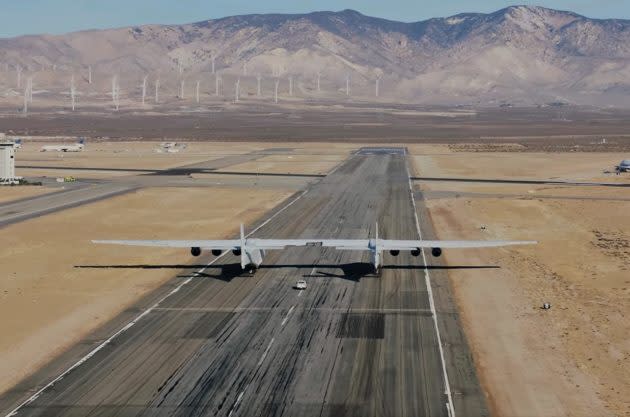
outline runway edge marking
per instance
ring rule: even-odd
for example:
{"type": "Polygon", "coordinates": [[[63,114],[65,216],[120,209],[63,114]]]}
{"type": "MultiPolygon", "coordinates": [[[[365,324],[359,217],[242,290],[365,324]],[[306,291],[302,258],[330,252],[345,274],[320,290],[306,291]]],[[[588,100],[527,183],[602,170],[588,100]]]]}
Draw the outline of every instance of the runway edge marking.
{"type": "MultiPolygon", "coordinates": [[[[22,408],[30,404],[38,398],[44,391],[53,386],[96,354],[123,333],[133,327],[136,323],[155,309],[163,302],[193,280],[194,277],[189,277],[150,307],[144,311],[83,357],[47,384],[21,403],[6,415],[6,417],[12,417],[17,415],[22,408]]],[[[266,220],[246,235],[247,238],[260,229],[303,197],[309,191],[307,189],[280,209],[266,220]]],[[[214,259],[205,266],[196,272],[198,274],[202,273],[211,265],[227,254],[227,252],[225,252],[214,259]]]]}
{"type": "MultiPolygon", "coordinates": [[[[431,312],[433,317],[434,327],[438,341],[438,345],[445,385],[445,392],[447,396],[447,401],[446,406],[449,417],[455,417],[455,413],[448,375],[446,368],[445,357],[438,323],[430,277],[424,248],[421,248],[421,250],[424,266],[425,279],[431,312]]],[[[412,203],[417,232],[421,241],[422,239],[422,235],[419,221],[417,213],[417,207],[415,201],[410,173],[409,170],[407,155],[407,151],[405,149],[405,165],[407,172],[410,195],[412,203]]]]}

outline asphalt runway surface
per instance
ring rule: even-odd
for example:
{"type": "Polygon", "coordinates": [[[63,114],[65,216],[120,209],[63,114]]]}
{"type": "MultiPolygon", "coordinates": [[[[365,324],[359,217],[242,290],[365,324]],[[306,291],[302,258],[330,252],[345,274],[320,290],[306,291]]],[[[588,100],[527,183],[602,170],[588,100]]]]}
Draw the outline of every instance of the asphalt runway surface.
{"type": "Polygon", "coordinates": [[[116,183],[88,183],[75,183],[68,186],[63,191],[55,191],[51,193],[10,202],[0,204],[0,227],[37,217],[54,212],[112,197],[129,192],[137,188],[133,185],[116,183]]]}
{"type": "MultiPolygon", "coordinates": [[[[181,275],[89,338],[0,398],[0,408],[9,411],[20,405],[16,415],[33,416],[447,416],[451,398],[457,416],[484,416],[488,414],[444,275],[449,267],[433,261],[430,273],[442,344],[438,340],[422,257],[384,255],[384,266],[379,277],[372,273],[367,253],[317,248],[292,248],[268,254],[264,264],[253,277],[241,272],[238,259],[229,253],[198,272],[189,265],[133,265],[133,255],[130,251],[130,265],[94,265],[116,272],[119,267],[175,268],[181,275]],[[298,279],[306,279],[309,288],[301,292],[292,288],[298,279]],[[67,372],[62,372],[79,359],[78,365],[67,372]],[[441,357],[440,346],[444,348],[445,363],[441,357]],[[445,369],[450,389],[446,390],[445,369]]],[[[252,236],[272,238],[363,238],[374,235],[377,220],[382,238],[418,239],[405,155],[396,154],[357,154],[272,216],[252,236]]],[[[419,208],[423,238],[433,238],[423,207],[419,208]]],[[[211,259],[201,256],[200,267],[211,259]]]]}

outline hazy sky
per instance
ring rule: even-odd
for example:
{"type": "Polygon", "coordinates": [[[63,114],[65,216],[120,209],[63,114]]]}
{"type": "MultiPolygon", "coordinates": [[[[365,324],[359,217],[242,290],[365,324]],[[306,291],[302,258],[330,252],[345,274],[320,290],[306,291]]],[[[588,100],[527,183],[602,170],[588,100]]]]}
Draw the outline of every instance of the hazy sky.
{"type": "Polygon", "coordinates": [[[104,28],[155,23],[186,23],[239,14],[258,13],[298,13],[322,10],[354,9],[368,15],[403,21],[416,21],[434,17],[448,16],[462,12],[491,12],[513,4],[530,4],[565,10],[571,10],[589,17],[630,19],[630,0],[542,0],[535,2],[524,0],[515,2],[503,0],[402,0],[224,0],[0,0],[0,37],[39,33],[58,33],[91,28],[104,28]]]}

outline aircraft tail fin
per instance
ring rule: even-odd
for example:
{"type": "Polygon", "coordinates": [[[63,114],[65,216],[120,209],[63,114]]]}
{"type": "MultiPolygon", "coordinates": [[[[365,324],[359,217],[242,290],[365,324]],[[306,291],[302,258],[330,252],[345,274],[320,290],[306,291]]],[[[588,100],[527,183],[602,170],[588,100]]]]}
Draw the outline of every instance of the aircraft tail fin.
{"type": "Polygon", "coordinates": [[[247,260],[245,244],[245,238],[244,225],[242,222],[240,225],[240,252],[241,268],[244,270],[247,264],[247,260]]]}

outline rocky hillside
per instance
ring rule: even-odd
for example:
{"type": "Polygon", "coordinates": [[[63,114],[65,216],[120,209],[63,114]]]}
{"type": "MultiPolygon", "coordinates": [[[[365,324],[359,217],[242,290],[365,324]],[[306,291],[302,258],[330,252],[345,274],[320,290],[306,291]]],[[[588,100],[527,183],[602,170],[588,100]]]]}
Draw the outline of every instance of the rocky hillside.
{"type": "MultiPolygon", "coordinates": [[[[296,96],[325,95],[344,97],[347,76],[350,80],[351,96],[374,97],[376,79],[380,78],[380,97],[415,102],[458,104],[483,103],[539,104],[559,101],[598,105],[623,104],[630,96],[630,20],[592,20],[574,13],[529,6],[514,6],[489,14],[464,14],[412,23],[403,23],[365,16],[352,10],[294,15],[253,15],[237,16],[183,25],[152,25],[108,30],[79,32],[56,36],[36,35],[0,40],[0,70],[12,72],[20,65],[27,72],[84,72],[89,65],[100,74],[119,74],[123,82],[133,83],[144,75],[158,76],[176,86],[179,78],[211,80],[212,66],[226,77],[242,76],[247,89],[255,89],[256,77],[294,79],[296,96]],[[318,72],[321,77],[321,91],[317,93],[316,80],[318,72]]],[[[5,88],[14,88],[12,79],[5,74],[5,88]]]]}

